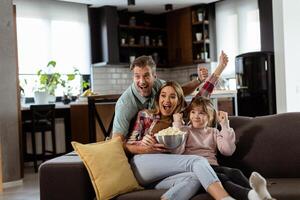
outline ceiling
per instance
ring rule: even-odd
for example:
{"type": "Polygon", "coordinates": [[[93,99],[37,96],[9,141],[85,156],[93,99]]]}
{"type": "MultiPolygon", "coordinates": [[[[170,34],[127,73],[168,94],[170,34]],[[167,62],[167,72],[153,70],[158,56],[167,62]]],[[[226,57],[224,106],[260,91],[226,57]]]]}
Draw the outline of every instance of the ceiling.
{"type": "Polygon", "coordinates": [[[107,5],[116,6],[119,10],[123,9],[127,9],[130,11],[144,11],[147,13],[151,13],[156,14],[166,12],[164,9],[164,5],[167,4],[172,4],[173,6],[173,10],[174,10],[198,4],[205,3],[210,3],[218,1],[219,0],[135,0],[135,5],[133,6],[128,6],[127,4],[127,0],[61,0],[59,1],[72,2],[85,4],[89,4],[93,7],[99,7],[107,5]]]}

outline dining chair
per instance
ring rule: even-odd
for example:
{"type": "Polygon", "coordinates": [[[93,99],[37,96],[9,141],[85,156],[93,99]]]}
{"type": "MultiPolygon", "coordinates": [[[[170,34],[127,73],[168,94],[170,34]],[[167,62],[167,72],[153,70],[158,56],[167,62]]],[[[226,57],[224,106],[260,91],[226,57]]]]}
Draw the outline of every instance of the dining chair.
{"type": "Polygon", "coordinates": [[[55,104],[47,104],[43,105],[30,105],[31,116],[31,120],[23,122],[23,150],[25,159],[23,160],[33,161],[35,173],[38,171],[38,163],[37,165],[38,160],[45,161],[47,157],[45,153],[51,153],[54,157],[56,154],[56,148],[55,125],[55,104]],[[41,133],[42,153],[38,155],[37,151],[36,134],[41,133]],[[50,132],[52,141],[52,150],[46,150],[46,132],[50,132]],[[27,134],[31,134],[32,154],[28,153],[27,148],[27,134]]]}

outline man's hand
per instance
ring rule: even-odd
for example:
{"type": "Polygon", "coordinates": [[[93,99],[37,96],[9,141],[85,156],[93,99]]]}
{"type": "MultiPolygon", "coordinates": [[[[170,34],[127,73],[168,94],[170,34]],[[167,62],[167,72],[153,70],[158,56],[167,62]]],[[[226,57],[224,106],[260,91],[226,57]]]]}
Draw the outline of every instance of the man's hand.
{"type": "Polygon", "coordinates": [[[197,70],[198,77],[200,81],[201,82],[205,81],[205,80],[208,76],[208,69],[204,66],[198,65],[197,70]]]}
{"type": "Polygon", "coordinates": [[[183,85],[182,86],[183,91],[185,96],[192,94],[195,90],[195,89],[199,87],[199,85],[204,81],[205,81],[208,76],[208,69],[206,67],[199,65],[198,64],[197,71],[198,76],[197,79],[199,80],[193,80],[183,85]],[[200,83],[199,82],[200,80],[200,83]]]}

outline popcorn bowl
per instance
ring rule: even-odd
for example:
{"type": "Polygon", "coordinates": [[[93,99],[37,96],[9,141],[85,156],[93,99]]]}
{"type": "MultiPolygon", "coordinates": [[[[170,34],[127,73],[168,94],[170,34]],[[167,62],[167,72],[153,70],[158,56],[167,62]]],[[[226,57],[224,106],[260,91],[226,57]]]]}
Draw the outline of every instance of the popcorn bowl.
{"type": "Polygon", "coordinates": [[[157,135],[155,136],[157,141],[159,142],[157,143],[164,144],[166,148],[170,149],[174,149],[178,147],[182,144],[186,137],[186,134],[180,134],[176,135],[157,135]]]}
{"type": "Polygon", "coordinates": [[[174,149],[178,147],[184,142],[187,135],[185,132],[181,132],[179,129],[170,127],[168,128],[158,132],[159,133],[155,134],[155,137],[159,144],[164,144],[166,148],[170,149],[174,149]]]}

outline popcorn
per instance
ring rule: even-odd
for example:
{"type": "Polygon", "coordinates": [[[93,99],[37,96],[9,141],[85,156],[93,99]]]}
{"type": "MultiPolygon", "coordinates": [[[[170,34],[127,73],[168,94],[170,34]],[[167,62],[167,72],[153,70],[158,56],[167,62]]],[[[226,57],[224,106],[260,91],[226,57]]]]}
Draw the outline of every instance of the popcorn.
{"type": "Polygon", "coordinates": [[[156,135],[162,136],[167,135],[181,135],[186,133],[181,131],[180,132],[179,128],[174,127],[171,127],[164,129],[158,132],[156,135]]]}

